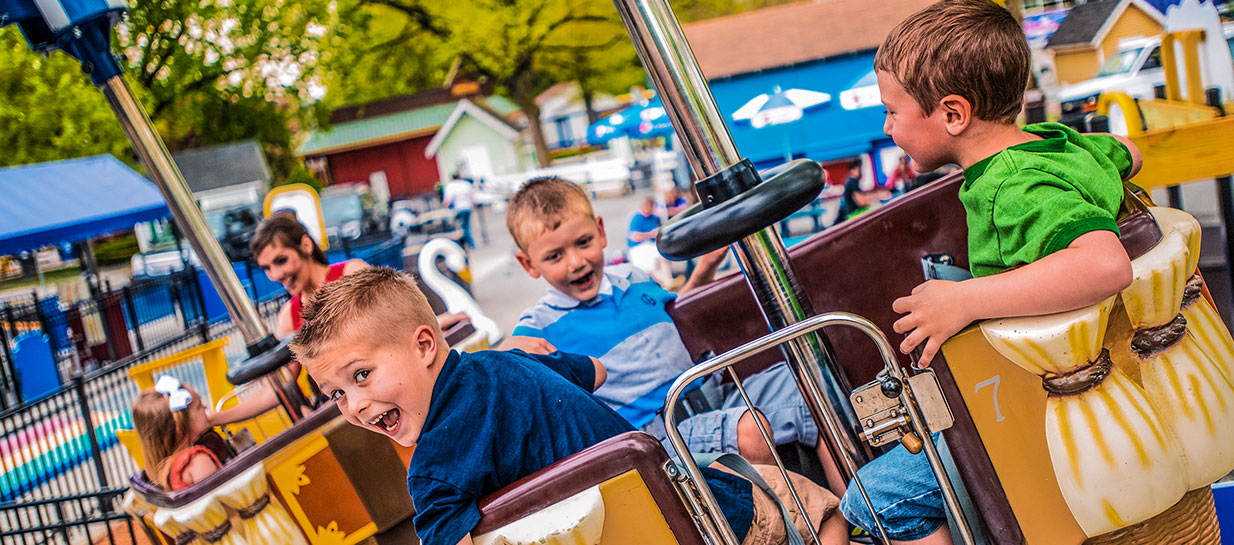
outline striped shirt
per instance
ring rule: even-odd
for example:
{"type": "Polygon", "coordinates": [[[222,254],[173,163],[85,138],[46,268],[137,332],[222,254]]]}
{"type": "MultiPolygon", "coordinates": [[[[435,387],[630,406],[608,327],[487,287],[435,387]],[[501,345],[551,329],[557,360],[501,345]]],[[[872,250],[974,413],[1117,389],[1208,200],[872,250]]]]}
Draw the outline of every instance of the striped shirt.
{"type": "Polygon", "coordinates": [[[649,423],[663,406],[666,395],[674,380],[692,365],[692,361],[666,308],[666,304],[675,299],[675,295],[663,289],[644,272],[629,264],[605,267],[598,296],[588,301],[579,301],[551,287],[546,295],[522,314],[511,335],[543,338],[561,351],[597,357],[607,369],[607,381],[594,394],[637,428],[649,423]]]}

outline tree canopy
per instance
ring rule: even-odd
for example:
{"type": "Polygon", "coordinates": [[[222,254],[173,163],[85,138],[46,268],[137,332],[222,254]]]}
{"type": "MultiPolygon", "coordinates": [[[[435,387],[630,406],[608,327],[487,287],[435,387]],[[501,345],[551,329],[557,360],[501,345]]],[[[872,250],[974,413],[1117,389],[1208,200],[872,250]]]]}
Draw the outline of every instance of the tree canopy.
{"type": "MultiPolygon", "coordinates": [[[[261,141],[277,177],[286,176],[299,165],[292,154],[292,130],[325,116],[324,106],[317,100],[325,90],[318,51],[335,41],[336,5],[332,0],[164,0],[135,2],[127,19],[115,28],[113,44],[130,83],[171,151],[250,138],[261,141]]],[[[71,58],[59,52],[45,58],[31,52],[15,29],[0,31],[1,120],[14,120],[0,125],[0,140],[10,152],[0,159],[0,164],[9,165],[109,153],[134,163],[134,157],[108,106],[71,58]]]]}

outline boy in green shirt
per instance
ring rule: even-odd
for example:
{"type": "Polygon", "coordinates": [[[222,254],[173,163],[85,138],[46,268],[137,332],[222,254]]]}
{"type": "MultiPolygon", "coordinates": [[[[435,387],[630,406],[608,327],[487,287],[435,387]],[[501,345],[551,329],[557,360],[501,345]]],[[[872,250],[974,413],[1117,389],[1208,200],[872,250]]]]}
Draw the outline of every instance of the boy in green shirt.
{"type": "MultiPolygon", "coordinates": [[[[893,29],[875,57],[875,70],[886,113],[885,132],[911,157],[917,172],[928,172],[951,162],[964,168],[965,180],[959,195],[966,211],[970,268],[975,278],[960,282],[929,280],[892,304],[895,311],[904,315],[892,327],[906,336],[899,348],[905,353],[923,347],[918,366],[927,367],[943,342],[974,321],[993,318],[1049,314],[1093,305],[1125,289],[1132,281],[1131,261],[1119,241],[1115,218],[1123,196],[1122,181],[1140,170],[1140,152],[1126,139],[1111,135],[1081,135],[1059,124],[1039,124],[1021,128],[1016,125],[1030,71],[1030,51],[1020,25],[1006,10],[988,0],[943,0],[906,19],[893,29]]],[[[859,470],[875,508],[884,519],[892,543],[950,543],[939,493],[922,456],[910,456],[899,447],[859,470]]],[[[873,523],[860,498],[846,495],[841,508],[849,520],[869,530],[873,523]]]]}

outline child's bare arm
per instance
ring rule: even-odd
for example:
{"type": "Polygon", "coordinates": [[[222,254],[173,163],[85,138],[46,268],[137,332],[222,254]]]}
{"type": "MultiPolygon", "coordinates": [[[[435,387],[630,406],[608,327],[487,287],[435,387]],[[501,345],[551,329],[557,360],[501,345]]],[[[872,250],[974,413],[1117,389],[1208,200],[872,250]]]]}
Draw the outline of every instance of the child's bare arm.
{"type": "Polygon", "coordinates": [[[607,371],[605,367],[599,359],[594,357],[590,357],[595,369],[595,382],[593,391],[597,390],[606,382],[607,376],[607,371]]]}
{"type": "Polygon", "coordinates": [[[924,344],[919,366],[926,367],[945,341],[973,321],[993,318],[1050,314],[1080,308],[1100,302],[1130,285],[1132,278],[1130,261],[1116,234],[1110,231],[1092,231],[1077,238],[1067,247],[1030,264],[998,274],[960,282],[932,280],[917,286],[909,296],[897,299],[893,304],[893,311],[904,314],[892,327],[898,333],[908,333],[899,348],[906,354],[924,344]]]}
{"type": "Polygon", "coordinates": [[[1129,151],[1131,158],[1131,168],[1125,179],[1130,179],[1136,175],[1140,170],[1142,166],[1142,155],[1135,144],[1125,137],[1113,134],[1107,134],[1114,138],[1124,145],[1129,151]]]}
{"type": "Polygon", "coordinates": [[[457,544],[460,545],[473,545],[472,535],[468,534],[457,544]]]}
{"type": "Polygon", "coordinates": [[[685,294],[694,289],[709,283],[714,279],[716,272],[726,256],[728,251],[728,246],[711,252],[699,257],[694,270],[690,277],[678,292],[681,294],[685,294]]]}
{"type": "Polygon", "coordinates": [[[189,462],[184,468],[181,473],[181,479],[188,484],[192,484],[200,481],[211,474],[216,471],[219,467],[210,456],[203,453],[199,453],[192,456],[189,462]]]}

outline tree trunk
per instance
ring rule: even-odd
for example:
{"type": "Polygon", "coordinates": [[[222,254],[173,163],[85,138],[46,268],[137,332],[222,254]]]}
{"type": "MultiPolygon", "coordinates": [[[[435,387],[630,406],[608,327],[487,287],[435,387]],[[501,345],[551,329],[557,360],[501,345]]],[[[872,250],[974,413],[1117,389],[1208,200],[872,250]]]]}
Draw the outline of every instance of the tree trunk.
{"type": "Polygon", "coordinates": [[[540,110],[533,96],[527,97],[522,93],[514,92],[512,98],[527,118],[536,152],[538,166],[547,167],[550,163],[550,156],[543,132],[543,128],[540,122],[540,110]]]}
{"type": "Polygon", "coordinates": [[[594,107],[594,92],[588,89],[582,89],[581,91],[583,102],[584,104],[589,126],[598,121],[598,114],[594,107]]]}

